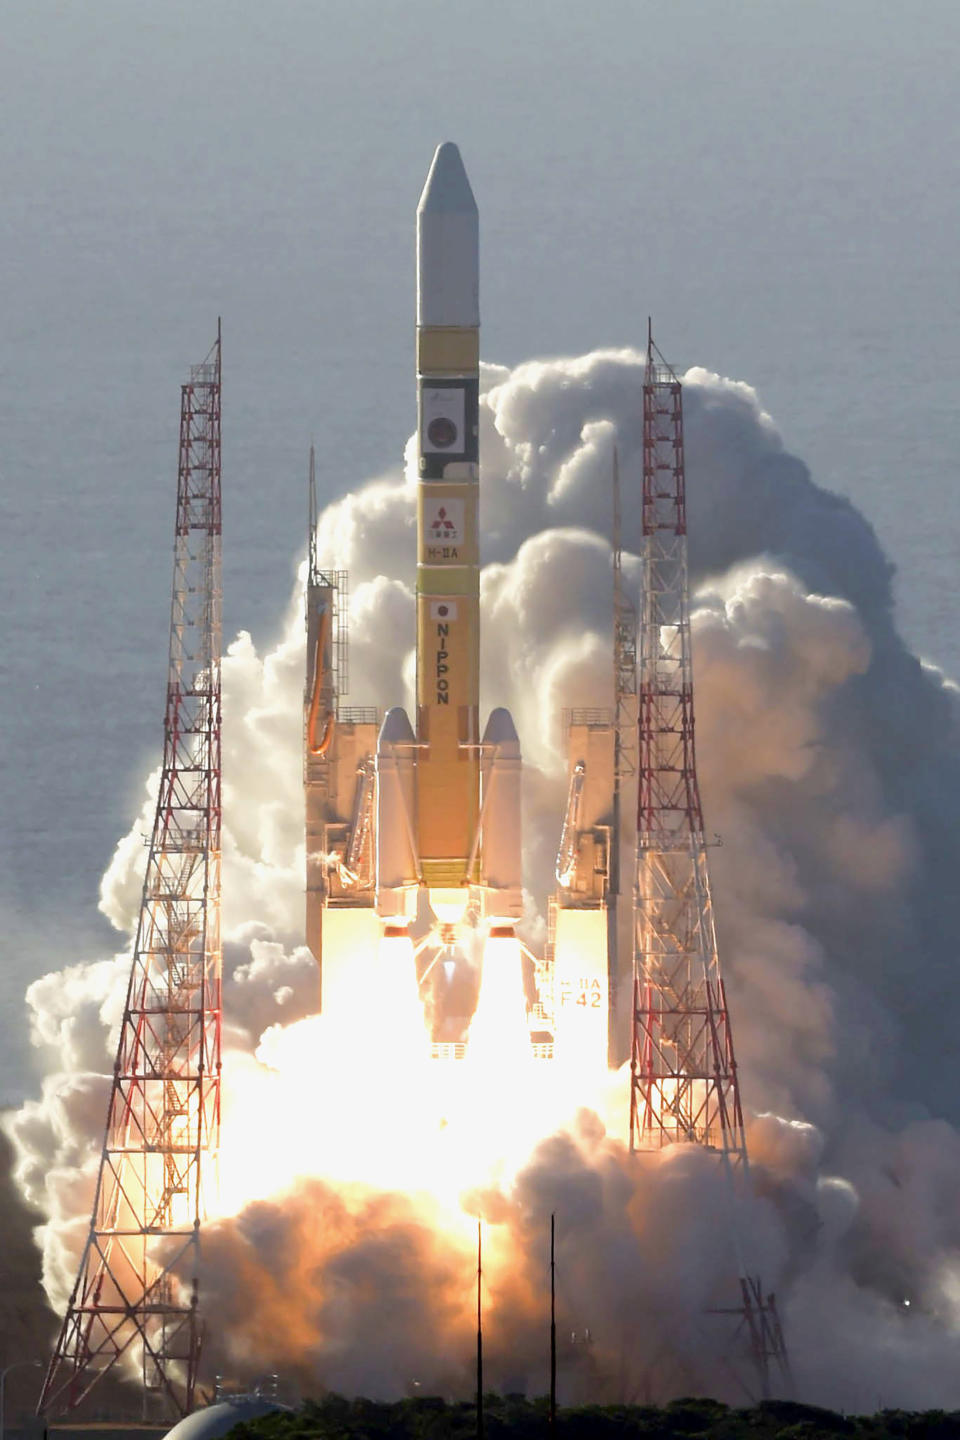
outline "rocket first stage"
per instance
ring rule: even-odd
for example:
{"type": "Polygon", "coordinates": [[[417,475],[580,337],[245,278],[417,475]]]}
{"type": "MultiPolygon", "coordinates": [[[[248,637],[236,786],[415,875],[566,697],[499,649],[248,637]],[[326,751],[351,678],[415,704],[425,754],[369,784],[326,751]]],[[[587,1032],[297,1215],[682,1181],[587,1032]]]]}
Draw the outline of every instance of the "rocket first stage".
{"type": "Polygon", "coordinates": [[[457,146],[447,141],[436,152],[417,209],[417,315],[416,346],[418,405],[417,585],[417,717],[415,733],[402,709],[389,711],[381,731],[377,758],[378,782],[377,910],[391,929],[412,921],[425,898],[445,940],[473,903],[474,916],[509,927],[522,911],[518,736],[506,710],[494,710],[481,740],[479,729],[479,380],[478,211],[457,146]]]}
{"type": "Polygon", "coordinates": [[[437,150],[417,211],[417,319],[416,342],[418,403],[417,596],[417,737],[422,747],[416,765],[416,835],[421,881],[439,898],[444,890],[452,891],[448,905],[463,899],[463,886],[477,879],[474,838],[479,814],[479,503],[478,425],[479,388],[478,212],[457,147],[447,142],[437,150]]]}

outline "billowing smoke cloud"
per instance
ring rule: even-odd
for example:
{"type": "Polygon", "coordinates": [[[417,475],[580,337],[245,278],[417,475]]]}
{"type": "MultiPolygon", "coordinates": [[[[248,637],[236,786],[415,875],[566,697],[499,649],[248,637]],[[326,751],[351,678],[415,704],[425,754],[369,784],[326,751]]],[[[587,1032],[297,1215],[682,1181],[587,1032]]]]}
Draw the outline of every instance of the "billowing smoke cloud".
{"type": "MultiPolygon", "coordinates": [[[[749,1127],[755,1191],[737,1225],[768,1285],[776,1285],[801,1397],[842,1407],[960,1405],[954,1354],[960,1322],[960,1145],[951,1042],[958,1017],[952,982],[960,920],[953,898],[960,848],[955,822],[960,791],[956,688],[905,649],[894,628],[890,568],[868,524],[849,503],[818,488],[747,386],[696,369],[686,375],[685,403],[699,766],[707,824],[723,841],[710,853],[715,905],[749,1127]]],[[[332,1111],[355,1111],[359,1150],[439,1142],[414,1135],[382,1049],[307,1098],[276,1058],[333,1043],[314,1019],[316,976],[302,936],[301,595],[295,594],[280,645],[264,656],[241,634],[224,660],[226,1101],[228,1116],[257,1090],[298,1111],[301,1143],[262,1134],[267,1161],[250,1198],[208,1230],[205,1266],[217,1364],[230,1373],[277,1367],[301,1383],[390,1396],[413,1385],[455,1393],[470,1390],[472,1218],[487,1220],[490,1381],[510,1389],[543,1388],[544,1239],[550,1211],[557,1212],[566,1381],[570,1395],[644,1398],[707,1388],[730,1394],[721,1324],[707,1315],[733,1265],[712,1157],[685,1153],[641,1162],[624,1154],[622,1115],[594,1093],[578,1117],[550,1117],[520,1156],[493,1173],[464,1160],[460,1204],[443,1206],[414,1180],[392,1184],[363,1163],[352,1180],[324,1160],[332,1111]]],[[[524,746],[526,873],[532,912],[545,902],[566,786],[560,719],[564,706],[611,703],[609,523],[612,448],[620,450],[628,582],[639,586],[642,357],[629,350],[485,370],[482,411],[483,703],[511,708],[524,746]]],[[[44,1215],[44,1280],[52,1303],[63,1308],[86,1225],[127,963],[124,953],[39,980],[27,994],[34,1040],[52,1056],[44,1091],[12,1120],[21,1191],[44,1215]]],[[[350,570],[352,703],[411,703],[415,486],[408,468],[362,486],[325,509],[317,535],[322,563],[350,570]]],[[[123,933],[135,924],[155,776],[141,816],[104,877],[101,907],[123,933]]]]}

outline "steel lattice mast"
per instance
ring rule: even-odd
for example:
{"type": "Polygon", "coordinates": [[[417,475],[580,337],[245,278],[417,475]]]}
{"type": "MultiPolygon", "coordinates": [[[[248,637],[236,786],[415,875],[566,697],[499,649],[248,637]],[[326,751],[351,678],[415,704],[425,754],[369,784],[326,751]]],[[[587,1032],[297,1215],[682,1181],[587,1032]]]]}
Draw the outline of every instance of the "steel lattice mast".
{"type": "Polygon", "coordinates": [[[681,384],[654,346],[650,336],[643,390],[643,538],[644,581],[640,624],[639,771],[636,896],[637,913],[630,1135],[632,1149],[655,1149],[672,1142],[693,1142],[719,1148],[736,1164],[746,1159],[742,1112],[724,988],[720,972],[707,867],[706,846],[695,759],[681,384]]]}
{"type": "MultiPolygon", "coordinates": [[[[718,1151],[729,1179],[746,1176],[748,1160],[734,1048],[714,924],[702,809],[696,770],[688,573],[682,390],[680,381],[656,348],[650,332],[643,390],[643,490],[642,509],[644,584],[640,622],[639,765],[634,984],[631,1065],[630,1150],[656,1150],[673,1143],[698,1144],[718,1151]]],[[[740,1316],[763,1394],[768,1392],[771,1360],[787,1375],[785,1350],[773,1296],[765,1296],[758,1277],[746,1273],[735,1227],[731,1237],[739,1271],[740,1303],[719,1312],[740,1316]]]]}
{"type": "Polygon", "coordinates": [[[107,1372],[143,1383],[143,1412],[177,1418],[193,1408],[201,1338],[198,1297],[200,1231],[216,1169],[220,1119],[221,961],[220,921],[221,741],[221,350],[219,322],[217,340],[203,364],[193,367],[182,395],[173,586],[163,765],[89,1235],[38,1408],[47,1416],[78,1406],[107,1372]]]}

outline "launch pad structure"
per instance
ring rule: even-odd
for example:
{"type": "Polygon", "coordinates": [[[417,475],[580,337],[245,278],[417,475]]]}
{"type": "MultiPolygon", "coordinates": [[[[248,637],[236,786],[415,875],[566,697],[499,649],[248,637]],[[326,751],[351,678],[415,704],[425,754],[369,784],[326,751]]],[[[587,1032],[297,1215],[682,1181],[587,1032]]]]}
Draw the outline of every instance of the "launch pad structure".
{"type": "Polygon", "coordinates": [[[732,1038],[716,941],[694,741],[694,708],[687,563],[687,529],[681,383],[656,350],[650,335],[643,389],[643,476],[642,521],[644,576],[640,620],[639,767],[636,868],[636,959],[631,1070],[630,1149],[658,1149],[667,1144],[692,1143],[719,1149],[734,1166],[746,1161],[746,1145],[732,1038]]]}
{"type": "MultiPolygon", "coordinates": [[[[303,749],[306,940],[319,969],[318,1007],[337,1022],[355,1002],[356,956],[377,956],[379,982],[397,976],[432,1015],[423,1046],[436,1060],[462,1058],[478,1000],[457,991],[457,976],[525,962],[516,926],[523,915],[520,742],[508,711],[494,708],[481,734],[479,702],[479,388],[478,213],[456,145],[438,148],[418,208],[416,724],[400,708],[348,707],[348,575],[320,564],[315,456],[310,450],[303,749]]],[[[642,595],[636,608],[624,583],[619,455],[613,457],[612,515],[613,707],[576,707],[563,715],[569,773],[544,958],[535,967],[536,996],[527,1013],[531,1056],[596,1076],[621,1064],[629,1027],[630,1152],[694,1145],[718,1156],[731,1202],[717,1242],[729,1249],[731,1289],[710,1310],[735,1322],[730,1365],[742,1350],[753,1364],[760,1396],[790,1376],[775,1302],[747,1261],[735,1203],[748,1185],[747,1146],[729,1013],[717,946],[695,754],[682,387],[649,334],[643,384],[642,595]],[[624,856],[635,854],[633,894],[624,885],[624,856]]],[[[163,765],[89,1234],[38,1409],[48,1418],[79,1405],[106,1374],[140,1372],[144,1417],[177,1419],[195,1407],[200,1356],[199,1245],[219,1149],[221,1000],[220,895],[221,771],[221,344],[218,340],[182,390],[175,553],[163,765]]]]}
{"type": "Polygon", "coordinates": [[[376,707],[346,707],[342,701],[349,687],[348,642],[348,576],[344,570],[326,570],[318,564],[315,453],[311,445],[309,462],[308,563],[305,593],[306,661],[303,740],[305,815],[305,939],[320,969],[320,1007],[337,1003],[337,984],[345,978],[323,960],[325,948],[331,955],[352,953],[357,946],[369,953],[380,939],[374,911],[376,792],[374,760],[380,716],[376,707]]]}
{"type": "Polygon", "coordinates": [[[619,452],[614,448],[612,471],[612,515],[613,707],[577,707],[563,712],[562,729],[568,757],[569,787],[555,869],[557,889],[548,902],[548,946],[554,1017],[561,1059],[568,1048],[600,1057],[612,1068],[618,1068],[625,1055],[621,1019],[622,994],[631,972],[633,938],[631,886],[623,887],[624,855],[632,853],[635,835],[630,804],[637,773],[637,612],[623,579],[622,510],[619,452]]]}
{"type": "Polygon", "coordinates": [[[732,1033],[717,944],[695,752],[694,703],[690,622],[682,384],[655,346],[649,325],[643,392],[642,588],[638,706],[639,745],[629,1143],[632,1152],[693,1144],[717,1153],[730,1199],[727,1240],[738,1270],[738,1303],[713,1307],[715,1313],[737,1316],[763,1399],[768,1397],[774,1368],[782,1385],[791,1385],[787,1355],[775,1301],[746,1263],[746,1245],[739,1233],[735,1192],[748,1184],[748,1155],[732,1033]]]}
{"type": "Polygon", "coordinates": [[[90,1226],[76,1281],[42,1388],[37,1411],[48,1418],[77,1407],[104,1377],[135,1365],[140,1374],[144,1418],[176,1420],[194,1408],[202,1335],[198,1305],[200,1229],[206,1216],[208,1191],[215,1184],[220,1122],[221,972],[220,906],[221,750],[221,340],[219,322],[217,340],[182,388],[174,562],[163,762],[90,1226]]]}

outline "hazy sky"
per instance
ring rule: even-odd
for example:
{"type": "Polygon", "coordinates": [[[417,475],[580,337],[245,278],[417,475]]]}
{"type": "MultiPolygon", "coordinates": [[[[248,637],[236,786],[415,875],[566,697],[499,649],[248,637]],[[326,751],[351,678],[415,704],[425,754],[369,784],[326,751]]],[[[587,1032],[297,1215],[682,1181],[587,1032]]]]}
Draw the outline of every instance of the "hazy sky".
{"type": "Polygon", "coordinates": [[[498,361],[642,342],[651,310],[662,349],[679,365],[700,363],[756,385],[791,448],[824,484],[851,496],[870,518],[900,571],[897,595],[907,638],[959,674],[955,587],[960,521],[956,457],[959,9],[954,0],[676,0],[671,5],[605,0],[578,9],[555,0],[298,3],[7,0],[0,49],[0,510],[4,639],[0,652],[0,906],[7,940],[2,989],[11,1037],[0,1099],[21,1089],[20,997],[25,977],[85,955],[109,934],[95,911],[97,879],[138,803],[144,773],[158,753],[162,713],[180,382],[224,321],[225,632],[276,633],[303,535],[306,449],[315,438],[322,491],[331,497],[399,460],[412,423],[413,214],[434,145],[446,137],[460,144],[481,212],[482,355],[498,361]]]}

